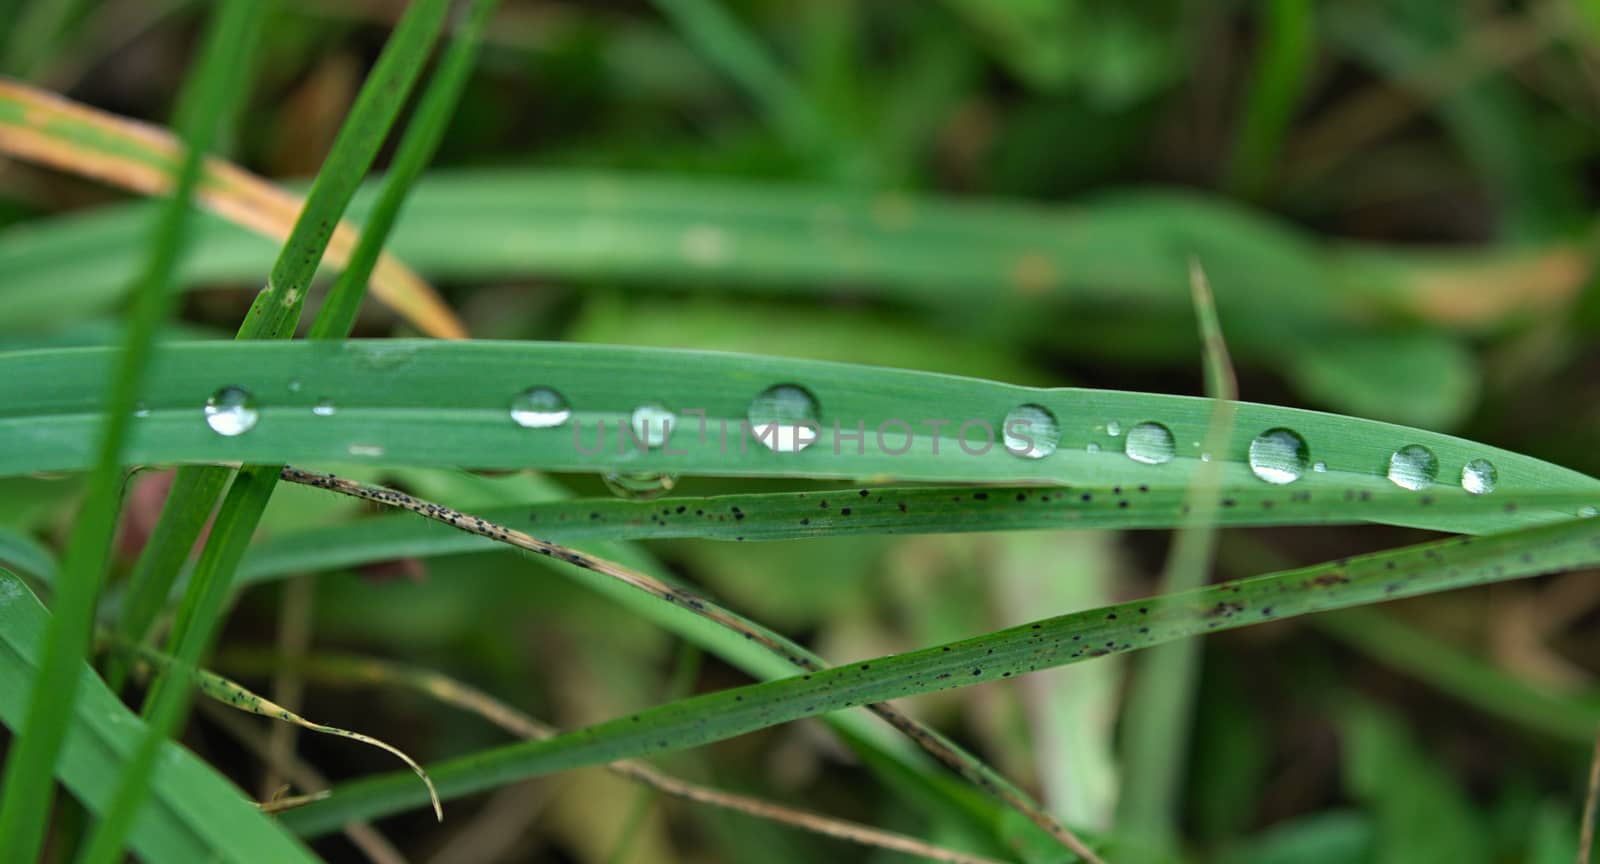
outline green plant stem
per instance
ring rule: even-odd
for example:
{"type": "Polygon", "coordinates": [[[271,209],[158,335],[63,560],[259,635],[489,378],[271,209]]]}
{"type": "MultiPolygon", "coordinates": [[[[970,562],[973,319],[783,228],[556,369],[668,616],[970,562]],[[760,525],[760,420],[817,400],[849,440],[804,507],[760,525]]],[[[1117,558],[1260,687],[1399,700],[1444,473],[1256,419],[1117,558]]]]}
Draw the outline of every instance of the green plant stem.
{"type": "Polygon", "coordinates": [[[191,221],[190,200],[200,178],[203,161],[222,125],[232,120],[246,74],[236,63],[257,35],[260,9],[245,0],[232,0],[211,17],[196,71],[179,102],[179,123],[187,148],[170,200],[162,207],[154,232],[151,257],[140,276],[124,344],[105,402],[94,464],[83,505],[73,529],[53,601],[52,617],[32,703],[7,759],[0,802],[0,861],[31,861],[37,859],[48,811],[52,774],[69,724],[96,604],[108,561],[123,481],[122,454],[131,416],[151,359],[156,332],[171,310],[175,296],[172,287],[191,221]]]}

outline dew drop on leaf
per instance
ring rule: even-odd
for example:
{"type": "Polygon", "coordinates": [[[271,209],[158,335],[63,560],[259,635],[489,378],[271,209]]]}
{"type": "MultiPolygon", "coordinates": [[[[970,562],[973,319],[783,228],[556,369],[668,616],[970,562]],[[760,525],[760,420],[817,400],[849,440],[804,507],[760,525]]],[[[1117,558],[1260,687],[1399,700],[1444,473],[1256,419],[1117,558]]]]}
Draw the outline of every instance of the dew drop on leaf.
{"type": "Polygon", "coordinates": [[[677,482],[677,474],[659,472],[608,472],[601,477],[607,489],[619,497],[629,500],[649,500],[660,496],[672,490],[677,482]]]}
{"type": "Polygon", "coordinates": [[[517,425],[527,428],[548,428],[558,426],[566,422],[572,413],[565,398],[555,390],[545,387],[534,387],[524,391],[513,398],[510,408],[510,417],[517,425]]]}
{"type": "Polygon", "coordinates": [[[230,437],[243,434],[255,426],[260,416],[253,397],[245,388],[234,386],[225,386],[213,393],[206,401],[204,411],[207,426],[219,434],[230,437]]]}
{"type": "Polygon", "coordinates": [[[1497,485],[1498,477],[1498,471],[1491,461],[1479,458],[1467,462],[1462,471],[1461,482],[1463,489],[1472,494],[1486,494],[1494,491],[1497,485]]]}
{"type": "Polygon", "coordinates": [[[1422,445],[1412,444],[1400,448],[1391,455],[1386,476],[1390,481],[1403,488],[1414,490],[1420,490],[1432,483],[1438,473],[1438,459],[1432,451],[1422,445]]]}
{"type": "Polygon", "coordinates": [[[805,388],[792,384],[778,384],[755,396],[746,414],[753,434],[768,449],[781,453],[798,453],[814,443],[819,431],[815,426],[821,414],[816,398],[805,388]]]}
{"type": "Polygon", "coordinates": [[[1131,427],[1128,431],[1125,442],[1125,453],[1133,460],[1148,464],[1162,464],[1171,460],[1175,455],[1176,447],[1174,437],[1168,428],[1159,423],[1147,421],[1131,427]]]}
{"type": "Polygon", "coordinates": [[[1013,409],[1005,417],[1002,430],[1005,449],[1014,455],[1032,459],[1044,458],[1055,451],[1060,439],[1060,427],[1055,415],[1042,406],[1028,402],[1013,409]]]}
{"type": "Polygon", "coordinates": [[[1312,466],[1312,470],[1317,473],[1325,473],[1328,471],[1328,467],[1325,461],[1318,460],[1312,466]]]}
{"type": "Polygon", "coordinates": [[[1256,477],[1268,483],[1279,485],[1291,483],[1301,478],[1309,465],[1309,447],[1302,436],[1290,429],[1279,427],[1262,432],[1251,441],[1248,451],[1249,466],[1256,477]]]}
{"type": "Polygon", "coordinates": [[[333,416],[337,410],[335,405],[331,399],[323,398],[311,409],[314,416],[322,417],[333,416]]]}
{"type": "Polygon", "coordinates": [[[1113,420],[1106,423],[1106,431],[1109,436],[1116,437],[1120,435],[1122,431],[1121,424],[1117,421],[1113,420]]]}

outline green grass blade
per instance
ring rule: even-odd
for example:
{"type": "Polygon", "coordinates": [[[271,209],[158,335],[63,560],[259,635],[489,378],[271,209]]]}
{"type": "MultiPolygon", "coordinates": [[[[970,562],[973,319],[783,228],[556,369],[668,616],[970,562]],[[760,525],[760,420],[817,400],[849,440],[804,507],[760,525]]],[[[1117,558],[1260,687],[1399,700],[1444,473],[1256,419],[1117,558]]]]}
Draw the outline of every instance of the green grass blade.
{"type": "Polygon", "coordinates": [[[29,862],[37,857],[48,815],[52,767],[63,741],[76,690],[73,685],[86,648],[95,606],[104,577],[121,497],[123,457],[132,413],[150,364],[156,330],[169,315],[175,296],[171,288],[191,217],[190,199],[199,180],[203,160],[221,126],[229,121],[245,76],[233,62],[247,52],[258,28],[258,10],[251,3],[238,2],[225,5],[212,18],[195,74],[180,101],[178,120],[188,146],[171,199],[160,209],[148,261],[140,273],[124,344],[113,373],[84,388],[103,416],[95,422],[94,456],[85,501],[74,525],[53,599],[54,608],[32,703],[6,759],[0,798],[0,859],[29,862]]]}
{"type": "MultiPolygon", "coordinates": [[[[273,820],[258,811],[239,789],[186,749],[168,742],[157,769],[145,777],[151,788],[152,805],[140,813],[130,832],[130,847],[145,861],[290,862],[309,862],[317,860],[273,820]]],[[[78,696],[54,772],[90,812],[104,812],[114,791],[116,773],[143,734],[143,722],[125,707],[87,666],[79,664],[77,675],[78,696]]],[[[49,614],[19,579],[0,569],[0,721],[14,730],[23,719],[39,674],[40,650],[49,614]]]]}
{"type": "MultiPolygon", "coordinates": [[[[403,15],[362,88],[312,186],[303,209],[267,283],[250,308],[237,336],[240,340],[291,338],[317,266],[348,203],[374,159],[418,77],[449,9],[449,0],[419,0],[403,15]]],[[[180,607],[169,642],[175,669],[161,676],[144,703],[151,727],[120,780],[116,801],[95,830],[83,859],[91,864],[110,864],[120,853],[123,838],[146,793],[140,775],[153,761],[162,741],[174,732],[187,713],[189,692],[181,683],[195,668],[217,631],[235,571],[263,513],[277,479],[277,467],[250,466],[236,474],[180,607]]],[[[353,312],[386,238],[381,232],[364,231],[353,259],[365,267],[348,267],[345,294],[355,297],[341,301],[353,312]]],[[[449,113],[435,108],[425,122],[443,125],[449,113]]],[[[407,180],[404,173],[398,181],[402,198],[407,180]]],[[[480,28],[485,20],[480,12],[472,21],[480,28]]],[[[437,136],[443,133],[433,128],[422,133],[437,136]]]]}
{"type": "Polygon", "coordinates": [[[0,526],[0,562],[31,575],[44,585],[53,585],[56,579],[58,565],[53,552],[28,535],[0,526]]]}
{"type": "MultiPolygon", "coordinates": [[[[541,742],[504,747],[438,763],[429,771],[446,799],[531,776],[619,759],[692,747],[801,718],[868,703],[986,682],[1250,624],[1534,575],[1591,567],[1600,562],[1600,519],[1581,519],[1483,537],[1447,540],[1215,585],[1165,599],[1160,605],[1138,600],[1042,621],[949,644],[838,667],[795,678],[712,693],[664,705],[541,742]]],[[[426,803],[410,773],[350,783],[328,799],[285,815],[283,822],[304,835],[319,834],[352,819],[369,818],[426,803]]]]}
{"type": "MultiPolygon", "coordinates": [[[[1155,861],[1171,856],[1177,845],[1180,795],[1182,791],[1198,681],[1201,641],[1192,638],[1155,646],[1139,658],[1123,716],[1125,765],[1117,826],[1127,836],[1139,839],[1136,854],[1155,861]]],[[[1186,497],[1186,517],[1176,536],[1165,564],[1158,594],[1167,595],[1189,593],[1205,585],[1213,565],[1220,500],[1216,492],[1220,463],[1203,463],[1186,497]]],[[[1207,451],[1222,450],[1234,427],[1233,401],[1237,398],[1236,379],[1209,287],[1198,262],[1191,262],[1191,281],[1202,346],[1207,394],[1214,402],[1204,441],[1207,451]]]]}
{"type": "Polygon", "coordinates": [[[1279,160],[1285,137],[1315,61],[1313,8],[1309,0],[1270,0],[1259,5],[1256,55],[1250,71],[1251,79],[1226,176],[1226,187],[1236,195],[1248,198],[1259,198],[1279,160]]]}
{"type": "MultiPolygon", "coordinates": [[[[1205,399],[1130,392],[1032,388],[911,371],[756,356],[563,344],[386,340],[333,343],[188,343],[159,350],[145,398],[151,414],[140,419],[126,459],[144,463],[204,461],[255,464],[377,463],[582,471],[631,470],[734,476],[898,479],[937,483],[1054,484],[1123,488],[1115,503],[1135,525],[1141,496],[1187,489],[1203,463],[1200,445],[1211,410],[1205,399]],[[817,399],[822,434],[801,453],[774,453],[757,442],[738,447],[738,431],[756,395],[782,382],[804,386],[817,399]],[[1025,403],[1041,405],[1055,415],[1061,432],[1055,453],[1040,459],[1018,458],[996,442],[988,452],[970,456],[957,439],[957,423],[975,419],[998,433],[1008,412],[1025,403]],[[617,453],[616,424],[650,401],[679,411],[705,409],[708,434],[700,441],[697,415],[684,415],[665,448],[617,453]],[[200,411],[206,396],[225,384],[256,393],[259,419],[251,430],[232,437],[212,432],[200,411]],[[509,414],[512,398],[533,386],[552,387],[568,399],[573,413],[561,427],[523,428],[509,414]],[[1173,435],[1176,456],[1164,464],[1145,464],[1124,456],[1125,437],[1108,435],[1113,421],[1126,431],[1141,422],[1162,423],[1173,435]],[[575,425],[585,448],[593,450],[601,420],[608,425],[607,451],[588,455],[573,446],[575,425]],[[890,420],[917,424],[912,449],[896,455],[906,436],[890,420]],[[845,432],[865,426],[866,441],[835,440],[834,422],[845,432]],[[948,419],[936,440],[921,418],[948,419]],[[331,417],[310,410],[325,397],[336,407],[331,417]],[[874,430],[884,427],[886,452],[879,452],[874,430]],[[730,434],[724,450],[717,427],[725,420],[730,434]]],[[[1570,517],[1579,510],[1517,505],[1521,494],[1597,491],[1600,482],[1558,466],[1467,440],[1390,424],[1281,407],[1239,402],[1234,433],[1214,459],[1222,463],[1223,509],[1293,510],[1300,503],[1360,520],[1365,506],[1400,490],[1384,476],[1398,447],[1423,446],[1436,456],[1437,476],[1413,496],[1415,511],[1385,522],[1468,533],[1570,517]],[[1261,433],[1282,426],[1305,438],[1310,465],[1291,485],[1264,484],[1249,466],[1250,443],[1261,433]],[[1465,466],[1481,458],[1496,466],[1496,489],[1482,497],[1502,504],[1498,513],[1440,512],[1440,503],[1469,496],[1460,483],[1465,466]]],[[[0,416],[0,437],[16,443],[0,453],[0,475],[83,468],[98,406],[82,394],[108,370],[115,353],[100,349],[66,349],[0,354],[0,377],[15,383],[0,416]]],[[[975,425],[967,433],[970,450],[981,450],[983,432],[975,425]]]]}

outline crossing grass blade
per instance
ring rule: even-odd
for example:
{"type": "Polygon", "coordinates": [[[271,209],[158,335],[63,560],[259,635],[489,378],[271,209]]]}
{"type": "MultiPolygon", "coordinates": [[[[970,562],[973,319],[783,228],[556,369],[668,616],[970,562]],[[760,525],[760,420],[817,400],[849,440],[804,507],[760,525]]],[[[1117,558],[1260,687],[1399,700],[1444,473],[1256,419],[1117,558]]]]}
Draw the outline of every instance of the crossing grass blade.
{"type": "Polygon", "coordinates": [[[221,5],[210,19],[195,73],[180,99],[178,114],[187,147],[170,197],[159,209],[147,260],[138,273],[129,323],[113,371],[80,390],[102,416],[93,421],[92,467],[83,504],[76,518],[53,596],[53,609],[30,705],[7,754],[0,789],[0,860],[31,861],[38,857],[53,797],[52,768],[65,738],[95,608],[107,568],[120,505],[123,458],[135,404],[148,372],[156,334],[175,304],[174,273],[185,248],[190,218],[190,201],[201,175],[201,161],[222,128],[231,125],[248,65],[238,61],[248,55],[259,30],[260,8],[240,0],[221,5]]]}
{"type": "MultiPolygon", "coordinates": [[[[169,193],[180,170],[183,148],[175,136],[163,129],[123,118],[17,82],[0,79],[0,153],[90,178],[140,194],[154,196],[169,193]]],[[[302,204],[300,197],[221,159],[208,157],[195,192],[195,200],[215,214],[258,235],[280,242],[287,239],[302,204]]],[[[423,333],[443,338],[463,338],[466,330],[427,282],[392,255],[384,254],[372,272],[372,294],[423,333]]],[[[346,267],[357,241],[358,229],[347,220],[337,223],[326,254],[331,266],[346,267]]],[[[59,294],[29,296],[19,291],[18,323],[32,319],[27,304],[36,304],[39,310],[61,301],[59,294]]]]}
{"type": "MultiPolygon", "coordinates": [[[[539,742],[497,748],[435,764],[430,770],[445,799],[539,774],[698,746],[790,721],[873,702],[982,683],[1250,624],[1541,574],[1593,567],[1600,563],[1600,518],[1568,521],[1487,536],[1457,538],[1224,583],[1151,601],[1137,600],[1042,621],[908,653],[847,664],[803,676],[692,697],[539,742]]],[[[303,835],[321,834],[351,819],[371,818],[425,803],[409,774],[352,782],[327,799],[285,815],[285,824],[303,835]]]]}
{"type": "MultiPolygon", "coordinates": [[[[313,276],[352,195],[370,167],[419,76],[451,5],[447,0],[419,0],[405,12],[360,91],[321,168],[275,266],[238,329],[239,340],[279,340],[293,337],[313,276]]],[[[189,690],[180,683],[193,672],[216,632],[234,572],[272,493],[277,470],[253,465],[235,475],[180,606],[168,642],[174,670],[159,677],[144,704],[150,727],[120,778],[115,802],[91,834],[83,859],[90,864],[109,864],[119,856],[124,836],[144,800],[143,772],[149,771],[160,745],[186,716],[189,690]]],[[[198,510],[191,504],[168,502],[156,532],[167,531],[171,543],[164,551],[186,550],[199,532],[201,523],[184,521],[198,510]]],[[[206,468],[183,471],[174,486],[212,484],[224,469],[206,468]]],[[[358,243],[358,260],[374,262],[385,237],[369,232],[358,243]]],[[[169,585],[177,572],[146,568],[142,575],[169,585]]],[[[141,587],[150,597],[165,594],[158,584],[141,587]]],[[[350,281],[364,289],[367,273],[355,273],[350,281]]],[[[118,634],[138,642],[143,630],[118,634]]],[[[436,113],[428,122],[444,122],[436,113]]]]}
{"type": "MultiPolygon", "coordinates": [[[[158,768],[145,778],[151,789],[151,805],[138,815],[129,834],[130,847],[145,861],[213,861],[243,864],[254,861],[311,862],[318,860],[209,765],[179,745],[167,743],[158,768]]],[[[92,813],[103,813],[111,800],[118,770],[143,736],[144,726],[86,665],[79,664],[77,675],[78,698],[74,706],[61,754],[54,767],[55,774],[92,813]]],[[[21,721],[40,671],[40,648],[50,615],[20,579],[0,568],[0,721],[13,728],[21,721]]]]}

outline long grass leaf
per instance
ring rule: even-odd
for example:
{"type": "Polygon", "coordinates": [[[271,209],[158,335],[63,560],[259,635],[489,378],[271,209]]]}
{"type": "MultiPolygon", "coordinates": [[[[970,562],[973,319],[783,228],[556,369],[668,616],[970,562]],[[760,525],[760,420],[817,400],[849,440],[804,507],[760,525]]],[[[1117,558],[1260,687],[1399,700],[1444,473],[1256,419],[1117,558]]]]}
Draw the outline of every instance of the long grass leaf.
{"type": "Polygon", "coordinates": [[[259,26],[258,8],[248,2],[232,2],[218,8],[203,43],[197,72],[182,97],[179,112],[187,148],[171,197],[160,211],[152,240],[150,257],[139,276],[129,325],[113,374],[84,389],[103,419],[96,421],[92,465],[85,501],[75,522],[53,598],[53,611],[32,703],[7,756],[0,798],[0,859],[29,862],[37,857],[49,809],[52,769],[66,734],[94,610],[107,566],[121,494],[123,457],[135,404],[150,364],[156,332],[174,305],[173,276],[186,241],[191,198],[201,174],[201,162],[222,125],[231,121],[231,110],[245,76],[233,63],[254,39],[259,26]]]}

